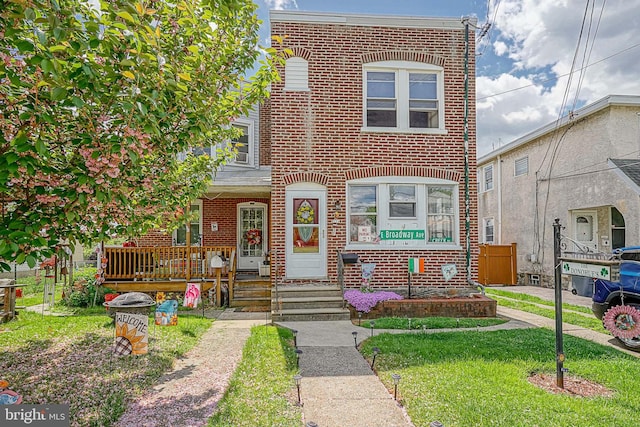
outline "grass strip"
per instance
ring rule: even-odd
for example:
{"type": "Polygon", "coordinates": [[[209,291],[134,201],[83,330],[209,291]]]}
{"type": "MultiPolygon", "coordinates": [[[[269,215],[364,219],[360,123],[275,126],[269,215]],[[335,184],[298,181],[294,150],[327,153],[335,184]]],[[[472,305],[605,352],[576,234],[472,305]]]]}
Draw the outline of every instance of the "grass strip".
{"type": "MultiPolygon", "coordinates": [[[[374,329],[393,329],[416,330],[429,329],[461,328],[482,327],[490,326],[505,323],[507,320],[496,318],[461,318],[439,317],[415,318],[387,317],[372,320],[374,324],[374,329]]],[[[371,328],[371,320],[364,320],[361,325],[366,328],[371,328]]]]}
{"type": "Polygon", "coordinates": [[[233,427],[254,426],[262,426],[297,427],[301,425],[302,415],[299,407],[295,406],[296,399],[293,378],[297,371],[291,331],[273,326],[255,326],[252,330],[243,350],[243,358],[232,377],[226,394],[219,403],[219,409],[209,421],[208,426],[226,426],[233,427]]]}
{"type": "Polygon", "coordinates": [[[437,420],[448,427],[471,426],[523,427],[527,426],[596,427],[607,425],[628,425],[630,420],[636,419],[640,406],[640,376],[633,374],[639,363],[637,359],[614,349],[571,336],[565,336],[564,346],[566,358],[564,366],[569,369],[568,375],[590,380],[608,387],[613,393],[612,397],[582,398],[564,394],[552,394],[528,382],[528,377],[535,372],[542,372],[555,376],[555,334],[550,329],[535,329],[423,334],[380,334],[362,343],[362,352],[370,359],[373,347],[379,347],[380,353],[376,359],[376,371],[388,389],[393,390],[392,374],[397,373],[401,375],[398,394],[414,425],[426,426],[437,420]]]}
{"type": "MultiPolygon", "coordinates": [[[[531,302],[543,305],[554,307],[555,305],[554,301],[547,300],[531,295],[513,292],[506,291],[494,288],[485,288],[485,294],[493,296],[501,296],[522,301],[531,302]]],[[[578,305],[563,303],[563,310],[570,310],[585,313],[591,315],[593,314],[590,308],[578,305]]]]}
{"type": "MultiPolygon", "coordinates": [[[[492,295],[492,296],[501,306],[508,307],[542,316],[551,319],[555,319],[555,310],[543,308],[533,303],[529,303],[524,301],[514,301],[510,299],[492,295]]],[[[594,316],[591,318],[584,316],[582,314],[567,312],[563,311],[562,318],[563,322],[582,327],[606,334],[610,333],[603,327],[602,321],[594,316]]]]}

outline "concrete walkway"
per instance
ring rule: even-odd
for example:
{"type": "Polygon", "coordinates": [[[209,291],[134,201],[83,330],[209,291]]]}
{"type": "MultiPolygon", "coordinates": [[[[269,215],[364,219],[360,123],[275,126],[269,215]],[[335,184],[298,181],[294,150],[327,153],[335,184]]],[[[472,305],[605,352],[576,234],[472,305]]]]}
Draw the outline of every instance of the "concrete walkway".
{"type": "MultiPolygon", "coordinates": [[[[299,360],[302,379],[301,392],[302,408],[305,424],[312,422],[322,427],[340,426],[359,427],[390,427],[413,426],[406,414],[371,369],[369,365],[355,347],[355,342],[352,332],[358,331],[356,339],[360,343],[370,336],[370,330],[355,326],[349,321],[329,321],[317,322],[283,322],[278,325],[297,331],[297,344],[302,353],[299,360]]],[[[375,335],[382,332],[374,330],[375,335]]]]}

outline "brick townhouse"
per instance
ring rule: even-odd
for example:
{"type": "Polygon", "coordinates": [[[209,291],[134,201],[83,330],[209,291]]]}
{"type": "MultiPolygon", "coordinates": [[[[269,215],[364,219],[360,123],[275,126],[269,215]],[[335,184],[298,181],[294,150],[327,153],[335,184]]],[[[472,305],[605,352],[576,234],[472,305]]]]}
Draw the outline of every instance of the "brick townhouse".
{"type": "MultiPolygon", "coordinates": [[[[290,11],[270,11],[271,34],[283,37],[283,47],[291,52],[280,72],[282,79],[272,85],[270,99],[250,116],[234,123],[244,130],[243,146],[236,160],[219,172],[205,195],[191,206],[202,214],[198,220],[171,235],[152,233],[139,241],[140,246],[183,246],[189,233],[192,245],[233,247],[237,250],[237,271],[258,271],[268,253],[270,260],[270,284],[337,283],[339,253],[349,254],[365,264],[375,265],[371,286],[407,286],[409,258],[424,258],[425,272],[411,277],[414,285],[465,287],[477,272],[477,242],[477,193],[476,176],[465,163],[465,152],[475,165],[475,37],[458,18],[397,17],[290,11]],[[458,273],[445,280],[442,267],[455,265],[458,273]],[[469,81],[465,92],[465,64],[469,81]],[[465,136],[465,104],[468,129],[465,136]]],[[[357,287],[361,282],[361,264],[345,264],[344,286],[357,287]]]]}

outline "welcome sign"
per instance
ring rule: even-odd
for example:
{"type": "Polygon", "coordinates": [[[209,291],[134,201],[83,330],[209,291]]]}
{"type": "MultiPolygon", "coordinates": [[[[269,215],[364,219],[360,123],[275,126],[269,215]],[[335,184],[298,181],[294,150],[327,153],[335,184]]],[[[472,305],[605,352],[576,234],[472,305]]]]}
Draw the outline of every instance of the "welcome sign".
{"type": "Polygon", "coordinates": [[[139,314],[117,312],[115,319],[116,328],[114,352],[117,356],[130,355],[140,355],[147,354],[148,348],[148,316],[139,314]]]}

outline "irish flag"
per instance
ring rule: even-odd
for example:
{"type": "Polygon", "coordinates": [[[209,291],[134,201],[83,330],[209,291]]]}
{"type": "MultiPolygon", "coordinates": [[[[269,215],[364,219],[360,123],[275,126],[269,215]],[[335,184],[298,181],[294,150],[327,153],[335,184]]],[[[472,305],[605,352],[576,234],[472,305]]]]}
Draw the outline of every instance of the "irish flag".
{"type": "Polygon", "coordinates": [[[409,258],[408,269],[410,274],[411,273],[424,273],[425,271],[425,259],[423,258],[409,258]]]}

